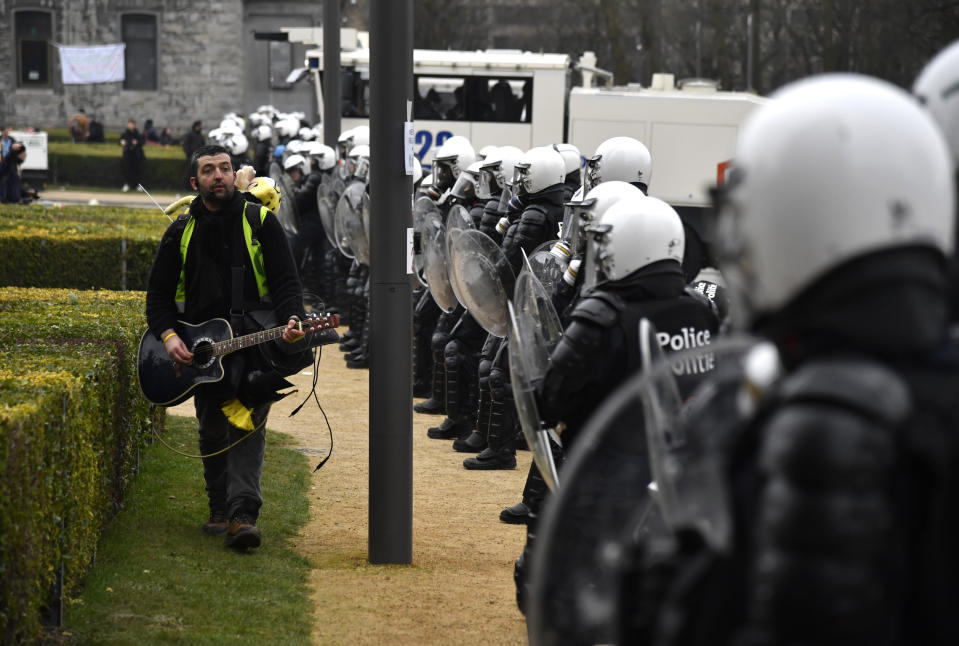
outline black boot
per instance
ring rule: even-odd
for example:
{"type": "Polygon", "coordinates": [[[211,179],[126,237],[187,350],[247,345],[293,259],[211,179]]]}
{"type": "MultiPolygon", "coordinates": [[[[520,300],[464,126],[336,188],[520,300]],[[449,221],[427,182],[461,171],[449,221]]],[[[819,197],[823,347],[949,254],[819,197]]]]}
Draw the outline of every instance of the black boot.
{"type": "Polygon", "coordinates": [[[445,414],[446,406],[445,402],[446,384],[445,366],[442,357],[442,351],[438,352],[434,350],[433,355],[432,381],[431,386],[431,393],[429,397],[426,401],[418,403],[413,406],[413,410],[419,413],[435,415],[441,415],[445,414]]]}
{"type": "MultiPolygon", "coordinates": [[[[461,452],[478,453],[486,448],[491,414],[490,408],[491,400],[489,388],[489,375],[491,364],[491,358],[481,353],[477,371],[476,390],[477,394],[476,415],[472,425],[473,431],[464,439],[454,441],[453,450],[461,452]]],[[[484,348],[485,353],[488,344],[484,348]]]]}
{"type": "Polygon", "coordinates": [[[439,426],[429,428],[426,435],[431,439],[438,439],[447,440],[460,438],[468,434],[471,430],[467,422],[461,419],[455,421],[449,418],[445,418],[439,426]]]}
{"type": "MultiPolygon", "coordinates": [[[[548,493],[548,488],[535,461],[530,467],[527,479],[525,484],[521,501],[501,511],[499,518],[503,522],[511,524],[528,524],[537,516],[548,493]]],[[[557,451],[554,451],[555,460],[557,451]]]]}
{"type": "Polygon", "coordinates": [[[413,374],[413,397],[430,397],[433,366],[433,360],[431,350],[431,336],[440,313],[439,308],[426,288],[413,292],[414,305],[413,316],[412,370],[413,374]]]}
{"type": "Polygon", "coordinates": [[[491,401],[491,418],[487,440],[488,446],[479,453],[476,457],[466,458],[463,463],[464,467],[471,470],[491,470],[512,469],[516,467],[515,451],[511,441],[515,433],[515,417],[508,411],[507,406],[512,406],[513,402],[491,401]]]}
{"type": "Polygon", "coordinates": [[[487,438],[487,447],[474,458],[464,459],[464,467],[473,470],[485,470],[512,469],[516,467],[515,448],[516,437],[519,433],[515,408],[509,384],[508,350],[506,344],[500,344],[491,364],[489,382],[491,400],[490,407],[490,420],[487,438]]]}

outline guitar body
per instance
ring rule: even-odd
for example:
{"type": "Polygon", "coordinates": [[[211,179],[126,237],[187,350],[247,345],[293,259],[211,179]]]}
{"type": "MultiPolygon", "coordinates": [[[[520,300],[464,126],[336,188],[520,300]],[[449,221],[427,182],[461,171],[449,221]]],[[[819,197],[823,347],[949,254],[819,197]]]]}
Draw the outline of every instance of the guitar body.
{"type": "Polygon", "coordinates": [[[192,365],[180,367],[179,374],[174,370],[173,363],[166,351],[164,344],[148,331],[143,334],[139,347],[137,361],[137,373],[141,389],[146,399],[156,405],[173,406],[182,402],[191,396],[194,388],[200,384],[220,381],[224,375],[221,356],[214,356],[211,351],[212,344],[233,339],[232,330],[228,321],[220,317],[195,325],[179,321],[174,329],[187,347],[194,355],[192,365]]]}

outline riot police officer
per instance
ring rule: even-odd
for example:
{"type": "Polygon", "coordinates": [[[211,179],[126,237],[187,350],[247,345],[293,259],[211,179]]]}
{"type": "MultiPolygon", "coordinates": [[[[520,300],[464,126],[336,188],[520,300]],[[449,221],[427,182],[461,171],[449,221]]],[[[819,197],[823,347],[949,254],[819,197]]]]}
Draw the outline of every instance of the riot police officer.
{"type": "Polygon", "coordinates": [[[735,174],[720,205],[719,239],[722,266],[737,306],[733,318],[776,344],[785,372],[742,426],[723,464],[734,511],[733,544],[725,554],[709,547],[695,530],[679,528],[670,551],[659,550],[654,571],[645,567],[632,589],[643,619],[633,606],[619,614],[635,618],[622,627],[621,640],[668,644],[785,644],[789,643],[952,644],[959,642],[959,552],[959,442],[955,396],[959,383],[955,348],[944,344],[947,321],[947,261],[955,240],[953,166],[946,143],[930,118],[901,90],[883,81],[852,75],[827,75],[787,85],[747,121],[738,139],[735,174]]]}

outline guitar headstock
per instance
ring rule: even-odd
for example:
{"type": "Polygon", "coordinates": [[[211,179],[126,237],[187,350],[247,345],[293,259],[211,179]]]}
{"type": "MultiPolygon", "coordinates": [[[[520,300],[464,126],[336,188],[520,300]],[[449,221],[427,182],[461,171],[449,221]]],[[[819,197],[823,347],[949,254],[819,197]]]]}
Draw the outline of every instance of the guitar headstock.
{"type": "Polygon", "coordinates": [[[339,327],[340,323],[340,319],[339,315],[334,313],[318,314],[314,312],[310,312],[301,324],[302,330],[308,334],[316,333],[325,330],[339,327]]]}

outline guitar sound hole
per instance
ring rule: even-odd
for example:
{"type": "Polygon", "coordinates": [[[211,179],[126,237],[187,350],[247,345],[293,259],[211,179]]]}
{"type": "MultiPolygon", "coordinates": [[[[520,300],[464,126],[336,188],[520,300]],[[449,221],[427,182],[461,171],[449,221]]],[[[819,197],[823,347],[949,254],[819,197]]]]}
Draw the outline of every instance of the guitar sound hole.
{"type": "Polygon", "coordinates": [[[206,339],[202,339],[197,342],[192,351],[194,355],[193,359],[194,367],[200,370],[210,367],[215,362],[215,356],[213,350],[212,342],[206,339]]]}

